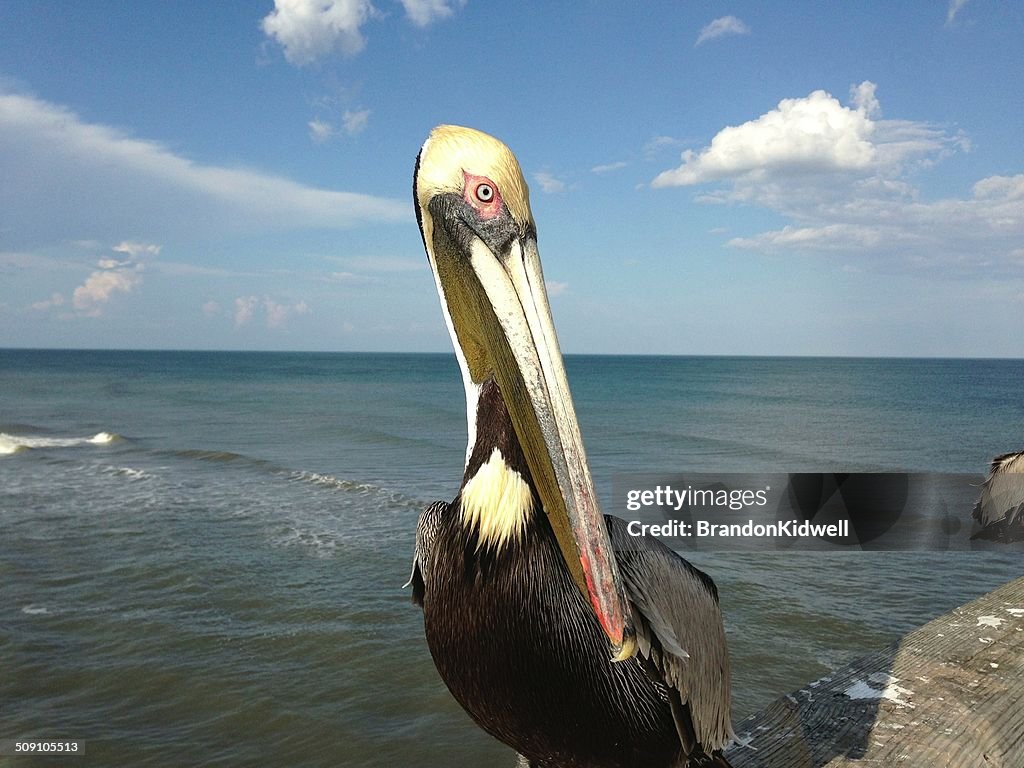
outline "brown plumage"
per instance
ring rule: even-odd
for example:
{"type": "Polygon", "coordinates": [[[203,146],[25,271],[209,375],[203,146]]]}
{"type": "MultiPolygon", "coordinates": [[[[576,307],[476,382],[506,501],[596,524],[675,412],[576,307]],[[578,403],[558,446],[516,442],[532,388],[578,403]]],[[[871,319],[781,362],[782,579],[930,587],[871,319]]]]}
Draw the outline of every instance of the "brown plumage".
{"type": "Polygon", "coordinates": [[[1011,542],[1024,540],[1024,452],[1002,454],[991,461],[989,473],[982,486],[981,494],[973,509],[972,516],[983,527],[971,538],[1011,542]]]}
{"type": "Polygon", "coordinates": [[[729,765],[720,752],[731,738],[729,663],[717,591],[712,580],[655,539],[631,537],[618,517],[600,516],[548,307],[525,180],[513,154],[498,140],[470,129],[442,125],[431,134],[418,157],[414,186],[417,217],[465,384],[469,441],[462,487],[453,502],[431,504],[418,521],[412,579],[415,600],[423,609],[426,640],[443,681],[478,725],[519,752],[525,765],[547,768],[672,768],[729,765]]]}

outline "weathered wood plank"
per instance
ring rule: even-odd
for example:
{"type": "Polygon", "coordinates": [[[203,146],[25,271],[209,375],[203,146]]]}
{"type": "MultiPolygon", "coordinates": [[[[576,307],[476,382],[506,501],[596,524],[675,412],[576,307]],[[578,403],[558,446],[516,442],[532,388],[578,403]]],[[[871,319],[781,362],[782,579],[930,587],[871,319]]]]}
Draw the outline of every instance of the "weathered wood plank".
{"type": "Polygon", "coordinates": [[[780,698],[763,711],[739,723],[736,730],[744,744],[733,747],[726,755],[736,768],[862,768],[866,766],[901,766],[905,768],[1024,768],[1024,578],[1020,578],[919,628],[886,649],[861,658],[794,693],[780,698]]]}

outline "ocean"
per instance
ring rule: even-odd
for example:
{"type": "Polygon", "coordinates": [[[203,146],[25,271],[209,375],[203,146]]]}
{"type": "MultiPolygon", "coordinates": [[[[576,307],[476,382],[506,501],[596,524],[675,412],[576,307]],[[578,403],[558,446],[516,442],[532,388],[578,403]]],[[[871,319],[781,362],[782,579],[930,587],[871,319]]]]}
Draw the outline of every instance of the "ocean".
{"type": "MultiPolygon", "coordinates": [[[[86,754],[59,764],[110,766],[510,766],[514,754],[475,727],[446,691],[426,650],[420,613],[402,586],[409,574],[416,517],[429,502],[455,496],[465,456],[465,411],[460,374],[450,355],[0,350],[0,739],[83,740],[86,754]]],[[[612,502],[612,477],[625,472],[720,472],[915,471],[975,474],[979,483],[993,455],[1024,448],[1024,360],[985,360],[568,356],[565,362],[594,476],[606,512],[629,516],[612,502]]],[[[1023,573],[1020,552],[704,553],[687,555],[719,583],[732,659],[735,720],[865,652],[880,648],[914,627],[1023,573]]],[[[0,766],[57,762],[0,757],[0,766]]]]}

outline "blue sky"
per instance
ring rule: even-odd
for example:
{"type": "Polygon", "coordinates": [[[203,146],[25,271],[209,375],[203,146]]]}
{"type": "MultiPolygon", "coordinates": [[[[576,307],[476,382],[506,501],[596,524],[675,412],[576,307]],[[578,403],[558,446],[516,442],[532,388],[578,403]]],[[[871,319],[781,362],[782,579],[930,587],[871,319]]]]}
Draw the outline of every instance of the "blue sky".
{"type": "Polygon", "coordinates": [[[986,0],[827,4],[814,2],[486,3],[475,0],[269,0],[215,3],[5,1],[0,10],[0,346],[427,351],[451,349],[411,208],[411,176],[415,154],[432,126],[447,121],[497,134],[517,152],[528,178],[556,326],[565,352],[961,356],[1024,356],[1024,77],[1024,5],[986,0]]]}

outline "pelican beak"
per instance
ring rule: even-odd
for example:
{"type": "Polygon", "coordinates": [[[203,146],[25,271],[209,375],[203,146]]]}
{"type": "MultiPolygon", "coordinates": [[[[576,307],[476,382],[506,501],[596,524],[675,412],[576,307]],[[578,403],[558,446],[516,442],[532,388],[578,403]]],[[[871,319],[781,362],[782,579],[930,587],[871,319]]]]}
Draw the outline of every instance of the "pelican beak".
{"type": "Polygon", "coordinates": [[[477,385],[492,376],[498,384],[529,467],[532,479],[572,577],[592,608],[609,641],[613,660],[629,659],[636,650],[635,633],[611,542],[595,493],[552,320],[533,225],[508,215],[483,222],[466,204],[460,193],[438,193],[421,202],[420,221],[424,241],[454,341],[462,353],[464,371],[477,385]]]}

